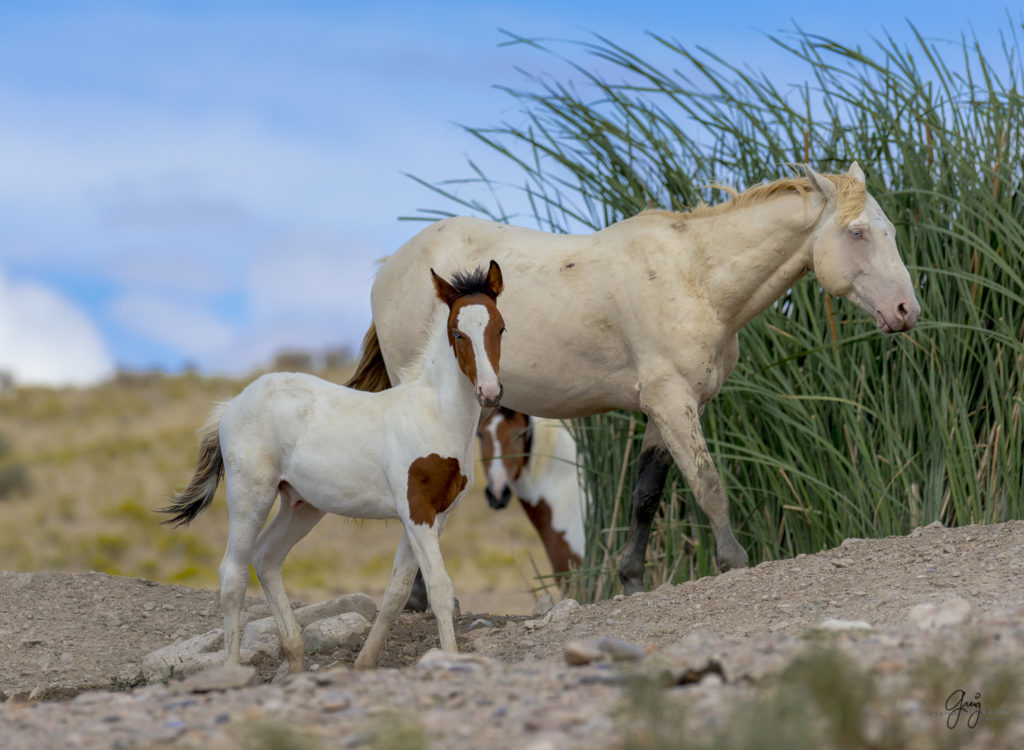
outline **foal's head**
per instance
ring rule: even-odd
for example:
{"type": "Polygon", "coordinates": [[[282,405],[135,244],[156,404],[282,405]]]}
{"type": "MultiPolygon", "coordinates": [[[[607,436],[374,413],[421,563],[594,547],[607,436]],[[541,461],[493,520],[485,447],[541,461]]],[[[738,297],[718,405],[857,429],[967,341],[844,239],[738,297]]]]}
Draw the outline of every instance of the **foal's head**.
{"type": "Polygon", "coordinates": [[[503,509],[508,505],[512,492],[510,484],[520,477],[528,459],[531,446],[530,418],[526,415],[500,406],[479,427],[477,433],[481,447],[481,458],[487,477],[485,496],[492,509],[503,509]]]}
{"type": "Polygon", "coordinates": [[[438,298],[448,306],[447,330],[448,340],[461,370],[475,387],[478,402],[486,408],[499,405],[503,389],[498,377],[501,337],[505,329],[502,317],[496,306],[496,299],[503,289],[502,273],[498,264],[492,260],[488,268],[454,274],[450,283],[430,269],[438,298]]]}
{"type": "Polygon", "coordinates": [[[806,175],[812,188],[824,197],[826,204],[826,218],[818,229],[813,251],[814,270],[819,282],[829,293],[846,298],[874,316],[879,330],[889,333],[910,330],[918,320],[920,309],[909,274],[900,257],[895,240],[895,228],[875,200],[865,189],[864,174],[855,162],[844,175],[823,176],[806,167],[806,175]]]}

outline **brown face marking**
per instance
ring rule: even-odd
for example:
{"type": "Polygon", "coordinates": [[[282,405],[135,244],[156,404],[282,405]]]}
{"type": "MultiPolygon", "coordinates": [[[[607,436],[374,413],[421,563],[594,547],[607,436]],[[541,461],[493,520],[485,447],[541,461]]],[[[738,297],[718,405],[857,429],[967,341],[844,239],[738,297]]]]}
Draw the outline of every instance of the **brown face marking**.
{"type": "Polygon", "coordinates": [[[455,458],[443,458],[435,452],[425,457],[418,458],[411,463],[409,470],[407,496],[411,519],[414,523],[433,526],[437,514],[447,510],[461,491],[467,486],[467,477],[461,473],[460,462],[455,458]]]}
{"type": "Polygon", "coordinates": [[[578,569],[582,560],[572,552],[566,540],[564,532],[556,531],[552,526],[552,513],[549,505],[544,498],[538,498],[534,506],[521,500],[522,507],[541,538],[555,573],[563,573],[573,569],[578,569]]]}
{"type": "Polygon", "coordinates": [[[489,295],[481,293],[459,297],[452,303],[448,319],[448,339],[458,361],[460,368],[473,384],[477,384],[477,368],[472,343],[465,335],[455,338],[459,313],[464,307],[475,304],[484,306],[488,313],[488,322],[485,328],[483,338],[485,352],[495,373],[499,372],[501,333],[504,328],[504,322],[493,298],[489,295]]]}

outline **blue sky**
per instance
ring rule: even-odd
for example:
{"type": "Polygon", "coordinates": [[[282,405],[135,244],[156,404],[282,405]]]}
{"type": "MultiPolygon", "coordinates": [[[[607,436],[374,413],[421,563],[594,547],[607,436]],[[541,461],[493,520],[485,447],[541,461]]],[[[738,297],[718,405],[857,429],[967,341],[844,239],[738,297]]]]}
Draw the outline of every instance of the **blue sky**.
{"type": "Polygon", "coordinates": [[[865,47],[884,30],[909,40],[908,18],[927,36],[954,40],[972,28],[984,42],[1009,27],[1004,3],[852,3],[534,2],[477,3],[445,2],[13,2],[0,2],[0,365],[22,382],[89,383],[108,376],[115,368],[179,370],[191,364],[206,372],[243,373],[265,364],[282,348],[357,347],[369,322],[369,295],[376,259],[388,254],[423,225],[398,220],[425,208],[452,208],[403,172],[434,181],[467,175],[467,156],[501,179],[504,168],[457,125],[489,126],[517,116],[515,103],[494,86],[523,84],[518,69],[564,77],[554,58],[502,43],[502,28],[526,36],[582,40],[599,33],[653,61],[669,59],[645,32],[657,32],[690,47],[701,45],[791,83],[795,68],[764,36],[799,25],[806,30],[865,47]]]}

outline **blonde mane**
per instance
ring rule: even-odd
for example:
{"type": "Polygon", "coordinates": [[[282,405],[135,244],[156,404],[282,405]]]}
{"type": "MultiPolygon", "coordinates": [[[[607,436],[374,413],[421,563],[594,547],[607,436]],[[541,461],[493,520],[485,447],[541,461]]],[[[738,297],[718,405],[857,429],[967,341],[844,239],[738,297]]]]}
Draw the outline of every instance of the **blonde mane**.
{"type": "MultiPolygon", "coordinates": [[[[720,204],[710,205],[702,202],[688,211],[681,212],[667,211],[660,209],[650,209],[643,213],[660,213],[669,214],[677,218],[694,219],[720,215],[765,202],[794,192],[806,201],[806,197],[814,191],[806,177],[791,177],[752,186],[741,193],[732,187],[713,183],[711,187],[721,190],[732,196],[731,200],[720,204]]],[[[867,192],[864,184],[859,180],[847,174],[821,175],[831,181],[837,188],[836,200],[838,219],[841,226],[846,226],[864,210],[867,199],[867,192]]]]}

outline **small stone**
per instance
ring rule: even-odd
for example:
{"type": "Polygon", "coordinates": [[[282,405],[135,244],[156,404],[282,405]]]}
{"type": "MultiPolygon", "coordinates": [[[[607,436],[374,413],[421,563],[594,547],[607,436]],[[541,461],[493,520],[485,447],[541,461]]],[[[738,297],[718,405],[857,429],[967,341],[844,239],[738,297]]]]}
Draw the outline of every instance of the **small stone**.
{"type": "Polygon", "coordinates": [[[554,608],[554,601],[550,593],[545,592],[544,594],[539,597],[530,615],[535,618],[544,616],[554,608]]]}
{"type": "Polygon", "coordinates": [[[869,630],[873,627],[864,620],[844,620],[832,618],[827,618],[818,625],[818,629],[829,631],[869,630]]]}
{"type": "Polygon", "coordinates": [[[345,710],[352,705],[352,699],[351,695],[330,691],[323,694],[320,699],[320,710],[325,713],[331,713],[345,710]]]}
{"type": "Polygon", "coordinates": [[[854,565],[854,561],[849,558],[840,558],[832,560],[833,565],[838,568],[845,568],[854,565]]]}
{"type": "Polygon", "coordinates": [[[27,700],[31,702],[40,701],[55,701],[73,697],[77,694],[78,689],[65,685],[54,684],[33,688],[29,694],[27,700]]]}
{"type": "Polygon", "coordinates": [[[308,651],[330,651],[340,647],[357,645],[370,629],[370,622],[361,614],[357,612],[349,612],[318,620],[307,626],[303,632],[303,640],[304,648],[308,651]]]}
{"type": "Polygon", "coordinates": [[[284,683],[291,676],[289,660],[284,660],[279,666],[270,682],[276,684],[284,683]]]}
{"type": "Polygon", "coordinates": [[[493,621],[483,618],[475,618],[470,624],[467,631],[471,631],[475,629],[480,627],[487,628],[493,628],[494,626],[493,621]]]}
{"type": "Polygon", "coordinates": [[[722,675],[716,672],[709,671],[701,678],[699,684],[706,687],[718,687],[725,683],[722,675]]]}
{"type": "Polygon", "coordinates": [[[347,613],[357,613],[361,615],[368,621],[372,621],[377,613],[377,606],[373,599],[364,593],[350,593],[327,601],[298,608],[294,612],[295,616],[299,623],[300,627],[304,628],[316,621],[347,613]]]}
{"type": "Polygon", "coordinates": [[[637,661],[645,656],[643,649],[625,641],[605,636],[600,636],[567,642],[564,648],[564,658],[568,664],[576,666],[605,660],[620,661],[637,661]]]}
{"type": "Polygon", "coordinates": [[[201,671],[189,676],[182,684],[182,689],[192,693],[198,693],[219,692],[244,687],[255,684],[257,680],[257,673],[254,667],[248,666],[235,665],[229,666],[224,665],[201,671]]]}
{"type": "Polygon", "coordinates": [[[152,682],[164,679],[172,674],[179,676],[184,673],[186,663],[192,666],[199,663],[209,666],[217,661],[203,660],[196,661],[195,657],[212,655],[222,660],[222,655],[213,653],[223,648],[224,642],[224,634],[221,628],[154,651],[143,658],[142,671],[146,680],[152,682]]]}
{"type": "Polygon", "coordinates": [[[706,684],[706,680],[713,674],[719,678],[717,684],[724,682],[724,671],[721,663],[712,656],[705,654],[663,652],[652,657],[643,663],[645,671],[654,676],[663,684],[678,685],[685,685],[697,683],[706,684]]]}
{"type": "Polygon", "coordinates": [[[564,648],[564,658],[569,665],[576,666],[584,665],[603,660],[607,657],[600,649],[597,644],[598,638],[591,638],[578,640],[568,642],[564,648]]]}
{"type": "Polygon", "coordinates": [[[545,619],[549,619],[550,622],[558,622],[563,621],[567,618],[571,612],[579,607],[579,602],[574,599],[568,598],[560,601],[556,604],[548,614],[545,619]]]}
{"type": "Polygon", "coordinates": [[[477,653],[448,653],[436,648],[432,648],[423,655],[417,664],[417,668],[430,669],[442,669],[455,672],[471,672],[483,669],[494,669],[500,666],[499,662],[492,658],[477,653]]]}
{"type": "Polygon", "coordinates": [[[266,633],[246,630],[246,634],[243,636],[240,649],[240,659],[246,663],[256,663],[264,659],[279,659],[283,657],[283,649],[280,638],[276,631],[266,633]]]}
{"type": "Polygon", "coordinates": [[[962,624],[968,621],[972,608],[969,602],[960,597],[955,597],[938,604],[920,604],[912,607],[908,615],[909,622],[922,629],[929,630],[962,624]]]}

